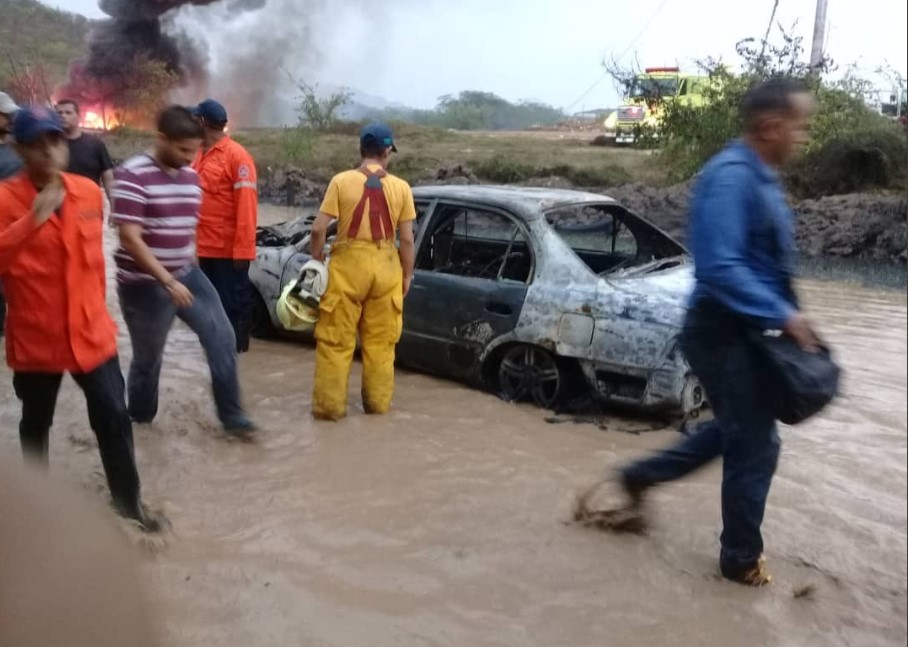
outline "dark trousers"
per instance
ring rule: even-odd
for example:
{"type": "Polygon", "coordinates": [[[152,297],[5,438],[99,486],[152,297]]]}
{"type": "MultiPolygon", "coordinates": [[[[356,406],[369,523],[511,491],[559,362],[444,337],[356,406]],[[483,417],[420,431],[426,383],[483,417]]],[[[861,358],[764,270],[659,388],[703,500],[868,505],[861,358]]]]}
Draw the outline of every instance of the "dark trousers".
{"type": "Polygon", "coordinates": [[[723,460],[722,501],[721,569],[726,575],[733,576],[753,566],[763,552],[761,529],[767,498],[780,455],[780,440],[776,423],[765,395],[766,390],[753,350],[746,339],[744,324],[732,315],[716,306],[697,306],[689,311],[682,336],[682,348],[694,373],[700,378],[714,409],[715,420],[699,424],[695,432],[671,447],[624,469],[626,481],[642,485],[652,485],[680,478],[722,456],[723,460]]]}
{"type": "Polygon", "coordinates": [[[230,322],[233,327],[236,339],[236,349],[239,354],[248,351],[250,338],[251,324],[251,312],[252,286],[248,274],[250,265],[248,261],[236,261],[232,259],[200,258],[199,266],[215,288],[230,322]]]}
{"type": "Polygon", "coordinates": [[[0,292],[0,337],[5,333],[5,331],[6,304],[5,297],[1,289],[0,292]]]}
{"type": "MultiPolygon", "coordinates": [[[[90,373],[71,375],[84,393],[91,427],[96,436],[109,488],[115,504],[123,512],[134,511],[139,504],[140,484],[135,461],[132,428],[126,405],[123,378],[116,355],[90,373]]],[[[24,456],[44,466],[48,464],[49,431],[52,425],[59,390],[63,374],[16,372],[13,378],[15,393],[22,403],[22,416],[20,424],[20,439],[24,456]]]]}
{"type": "Polygon", "coordinates": [[[189,308],[177,309],[166,289],[158,283],[122,284],[118,288],[122,312],[129,332],[133,349],[133,357],[128,376],[129,411],[134,422],[150,423],[158,413],[159,381],[166,340],[175,318],[179,318],[189,326],[198,337],[206,354],[211,376],[213,394],[218,415],[223,423],[230,424],[243,414],[240,399],[234,332],[215,290],[204,274],[198,268],[194,268],[180,280],[193,295],[194,301],[189,308]]]}

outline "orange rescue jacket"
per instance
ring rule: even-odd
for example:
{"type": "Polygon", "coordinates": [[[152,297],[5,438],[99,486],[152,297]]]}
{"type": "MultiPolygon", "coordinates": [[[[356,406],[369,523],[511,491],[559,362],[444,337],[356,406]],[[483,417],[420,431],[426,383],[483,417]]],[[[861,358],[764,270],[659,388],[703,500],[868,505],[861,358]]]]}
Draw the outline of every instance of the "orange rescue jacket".
{"type": "Polygon", "coordinates": [[[70,174],[62,174],[66,195],[60,210],[42,225],[36,227],[31,208],[37,190],[23,173],[0,184],[0,278],[7,301],[6,344],[7,363],[16,372],[71,373],[88,373],[113,357],[117,353],[116,327],[106,306],[106,282],[103,246],[103,205],[100,187],[88,179],[70,174]]]}
{"type": "Polygon", "coordinates": [[[199,174],[203,197],[197,232],[198,256],[202,258],[222,258],[238,260],[252,260],[256,257],[257,198],[257,179],[254,161],[250,154],[239,144],[226,136],[207,152],[199,150],[191,167],[199,174]]]}

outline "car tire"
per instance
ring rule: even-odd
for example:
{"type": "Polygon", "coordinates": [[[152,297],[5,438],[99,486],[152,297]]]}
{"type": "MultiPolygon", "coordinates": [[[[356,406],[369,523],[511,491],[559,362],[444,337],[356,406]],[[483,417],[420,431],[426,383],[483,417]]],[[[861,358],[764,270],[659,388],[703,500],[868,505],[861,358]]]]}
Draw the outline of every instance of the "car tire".
{"type": "Polygon", "coordinates": [[[526,344],[518,344],[509,347],[502,353],[498,368],[498,391],[502,399],[513,402],[530,401],[545,409],[553,409],[562,399],[569,389],[570,374],[564,361],[543,348],[526,344]]]}
{"type": "Polygon", "coordinates": [[[251,320],[251,336],[257,339],[273,339],[276,335],[277,331],[272,321],[266,304],[262,296],[256,291],[253,297],[251,320]]]}
{"type": "Polygon", "coordinates": [[[694,375],[690,374],[686,377],[685,382],[681,395],[681,410],[682,415],[693,418],[697,417],[702,409],[706,407],[706,395],[702,385],[694,375]]]}

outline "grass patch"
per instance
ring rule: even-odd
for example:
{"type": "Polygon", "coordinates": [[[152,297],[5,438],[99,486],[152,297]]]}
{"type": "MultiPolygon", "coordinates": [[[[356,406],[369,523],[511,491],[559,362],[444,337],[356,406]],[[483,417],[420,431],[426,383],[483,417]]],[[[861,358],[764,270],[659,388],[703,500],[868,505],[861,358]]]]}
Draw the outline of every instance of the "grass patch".
{"type": "MultiPolygon", "coordinates": [[[[558,175],[581,187],[606,187],[632,180],[654,185],[666,184],[666,175],[649,152],[630,149],[614,149],[591,146],[589,136],[566,136],[560,133],[514,132],[463,132],[403,124],[393,124],[400,154],[393,158],[391,170],[410,182],[430,180],[439,167],[462,165],[474,171],[484,182],[511,183],[558,175]]],[[[262,175],[267,168],[300,167],[313,178],[326,178],[339,171],[355,167],[358,162],[358,135],[361,123],[338,123],[326,132],[311,131],[304,137],[288,132],[296,129],[246,129],[231,133],[232,137],[251,152],[262,175]]],[[[114,159],[121,160],[148,148],[153,140],[153,133],[129,130],[108,133],[105,138],[114,159]]]]}

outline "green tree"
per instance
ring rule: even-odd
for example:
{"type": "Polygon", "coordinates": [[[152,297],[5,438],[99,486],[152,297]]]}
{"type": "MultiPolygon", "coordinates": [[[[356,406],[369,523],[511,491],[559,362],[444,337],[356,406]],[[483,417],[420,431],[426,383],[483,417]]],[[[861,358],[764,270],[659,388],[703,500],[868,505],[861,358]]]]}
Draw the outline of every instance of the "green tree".
{"type": "Polygon", "coordinates": [[[325,96],[320,95],[317,84],[310,84],[301,80],[294,80],[299,91],[297,111],[299,118],[299,126],[321,131],[329,130],[338,123],[337,113],[339,109],[349,103],[353,94],[346,88],[332,92],[325,96]]]}
{"type": "Polygon", "coordinates": [[[866,105],[865,98],[872,86],[850,70],[837,82],[826,81],[823,76],[834,67],[830,60],[823,61],[820,70],[812,70],[805,60],[802,38],[791,35],[779,26],[780,42],[744,40],[736,44],[740,65],[736,74],[720,61],[708,60],[699,64],[710,80],[705,90],[706,103],[700,107],[677,102],[666,102],[658,134],[662,163],[668,165],[670,177],[679,181],[690,178],[731,139],[739,135],[742,129],[739,108],[743,96],[752,84],[771,77],[782,76],[801,80],[816,95],[817,111],[811,134],[811,141],[800,162],[788,173],[792,188],[803,195],[815,195],[890,186],[905,175],[908,141],[894,124],[866,105]]]}

